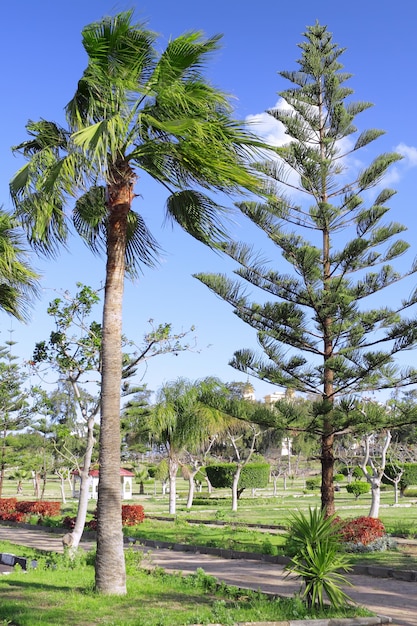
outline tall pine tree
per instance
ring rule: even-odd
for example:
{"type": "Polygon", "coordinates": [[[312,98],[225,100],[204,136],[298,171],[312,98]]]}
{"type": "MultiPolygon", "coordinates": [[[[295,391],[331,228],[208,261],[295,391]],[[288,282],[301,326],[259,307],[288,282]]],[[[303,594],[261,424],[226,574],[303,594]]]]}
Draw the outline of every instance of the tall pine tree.
{"type": "Polygon", "coordinates": [[[395,362],[396,355],[415,346],[417,341],[417,319],[405,319],[406,312],[417,302],[417,290],[408,298],[391,307],[386,289],[417,270],[417,263],[402,275],[393,269],[391,262],[405,253],[409,246],[397,237],[405,228],[398,223],[386,221],[387,203],[395,192],[380,185],[384,173],[402,157],[395,153],[381,154],[348,181],[350,157],[382,135],[382,131],[373,129],[358,133],[354,123],[355,116],[372,106],[367,102],[350,102],[352,90],[344,85],[351,76],[343,71],[339,58],[345,50],[334,43],[328,28],[317,23],[307,29],[296,71],[279,73],[292,84],[279,95],[287,105],[267,112],[283,124],[290,139],[285,145],[272,149],[275,154],[258,168],[265,178],[268,194],[266,202],[243,202],[238,205],[241,212],[266,233],[284,258],[274,270],[250,246],[239,242],[224,246],[224,252],[241,265],[235,272],[241,279],[230,279],[224,275],[200,274],[195,276],[232,306],[237,316],[256,329],[263,355],[244,349],[235,353],[231,365],[270,383],[315,396],[309,428],[321,438],[322,506],[330,515],[334,510],[334,437],[348,426],[355,412],[341,410],[340,399],[367,391],[411,384],[417,382],[417,369],[400,369],[395,362]],[[269,301],[258,304],[250,300],[241,278],[264,291],[269,301]],[[376,294],[381,291],[383,306],[373,309],[376,294]],[[372,308],[365,310],[364,299],[372,298],[372,308]],[[285,193],[291,191],[294,201],[285,193]]]}

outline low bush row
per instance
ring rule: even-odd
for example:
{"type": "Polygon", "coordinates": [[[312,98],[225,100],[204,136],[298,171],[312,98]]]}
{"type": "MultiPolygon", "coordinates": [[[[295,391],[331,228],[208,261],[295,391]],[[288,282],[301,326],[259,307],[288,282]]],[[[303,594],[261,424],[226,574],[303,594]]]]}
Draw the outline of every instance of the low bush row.
{"type": "MultiPolygon", "coordinates": [[[[144,509],[142,505],[126,505],[122,505],[122,522],[123,526],[134,526],[143,522],[145,517],[144,509]]],[[[61,521],[64,527],[72,530],[75,525],[76,517],[67,516],[61,521]]],[[[90,530],[97,530],[97,508],[94,512],[92,519],[86,522],[86,528],[90,530]]]]}
{"type": "MultiPolygon", "coordinates": [[[[61,502],[45,501],[40,500],[34,501],[19,501],[15,498],[0,498],[0,521],[27,522],[31,516],[38,516],[38,522],[42,523],[45,518],[58,517],[61,513],[61,502]]],[[[143,522],[145,515],[143,505],[122,505],[122,520],[123,526],[133,526],[143,522]]],[[[62,526],[70,529],[74,528],[76,518],[71,516],[67,516],[62,519],[62,526]]],[[[87,522],[86,527],[92,530],[96,530],[97,526],[96,512],[95,510],[93,519],[87,522]]]]}
{"type": "Polygon", "coordinates": [[[9,521],[24,522],[33,515],[39,516],[39,518],[52,517],[60,515],[61,509],[61,503],[53,501],[44,501],[40,500],[34,501],[19,501],[15,498],[0,498],[0,520],[9,521]]]}

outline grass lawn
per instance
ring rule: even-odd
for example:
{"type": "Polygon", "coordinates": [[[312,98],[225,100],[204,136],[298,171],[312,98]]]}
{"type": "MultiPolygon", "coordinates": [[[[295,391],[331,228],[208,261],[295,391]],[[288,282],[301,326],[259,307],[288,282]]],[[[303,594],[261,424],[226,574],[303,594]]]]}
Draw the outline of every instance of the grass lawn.
{"type": "Polygon", "coordinates": [[[294,619],[364,616],[371,615],[368,611],[354,607],[344,611],[328,611],[316,613],[309,610],[297,599],[270,599],[256,592],[242,591],[226,585],[218,585],[216,580],[200,570],[194,575],[185,576],[168,574],[159,568],[151,572],[142,568],[140,553],[132,551],[127,553],[128,594],[121,597],[105,597],[94,592],[94,568],[90,563],[93,555],[86,555],[86,562],[79,561],[75,567],[69,569],[63,555],[56,555],[48,565],[48,559],[21,547],[2,543],[0,550],[30,556],[40,559],[38,568],[27,572],[17,570],[6,576],[0,576],[0,624],[12,624],[16,626],[42,626],[62,624],[69,626],[91,626],[95,625],[118,626],[176,626],[194,624],[221,623],[225,626],[233,624],[238,621],[276,621],[294,619]]]}
{"type": "MultiPolygon", "coordinates": [[[[210,496],[205,488],[201,494],[197,494],[191,511],[186,509],[187,482],[178,478],[177,516],[168,516],[168,495],[163,496],[160,492],[160,485],[149,481],[145,486],[145,495],[139,495],[137,484],[134,489],[133,500],[126,502],[143,504],[146,514],[172,517],[171,524],[147,520],[135,531],[127,527],[126,534],[142,538],[227,548],[271,554],[280,553],[283,543],[282,535],[271,532],[260,532],[250,528],[237,528],[236,522],[247,524],[265,524],[287,526],[289,511],[297,509],[307,511],[309,507],[320,506],[320,491],[306,491],[303,479],[287,481],[287,490],[280,483],[277,496],[273,496],[271,487],[264,490],[257,490],[255,497],[248,491],[244,491],[236,513],[231,512],[230,490],[214,490],[210,496]],[[185,519],[224,521],[227,526],[211,527],[200,524],[186,524],[185,519]]],[[[394,506],[394,496],[391,487],[381,492],[380,518],[391,535],[417,536],[417,499],[401,497],[399,506],[394,506]]],[[[417,569],[417,556],[400,547],[398,551],[351,555],[354,563],[368,562],[373,564],[406,569],[417,569]]],[[[342,487],[335,495],[337,513],[343,518],[351,518],[369,514],[370,495],[363,495],[357,500],[342,487]]],[[[60,500],[59,484],[55,477],[47,482],[46,498],[60,500]]],[[[63,514],[75,515],[77,502],[69,498],[67,504],[62,506],[63,514]]],[[[3,497],[15,496],[15,484],[6,480],[3,497]]],[[[29,486],[24,485],[24,494],[18,499],[34,499],[29,486]]],[[[92,500],[88,503],[90,512],[94,510],[96,502],[92,500]]]]}
{"type": "MultiPolygon", "coordinates": [[[[135,537],[142,540],[146,539],[176,543],[182,543],[201,546],[206,546],[268,554],[281,554],[285,555],[284,544],[285,539],[282,533],[261,532],[255,529],[237,527],[232,524],[213,527],[201,524],[190,524],[185,521],[166,522],[152,519],[146,519],[143,523],[133,528],[129,527],[124,529],[125,534],[130,537],[135,537]]],[[[410,569],[417,570],[417,549],[413,551],[406,547],[399,545],[397,549],[384,552],[374,552],[354,554],[350,555],[353,564],[365,564],[400,569],[410,569]]]]}

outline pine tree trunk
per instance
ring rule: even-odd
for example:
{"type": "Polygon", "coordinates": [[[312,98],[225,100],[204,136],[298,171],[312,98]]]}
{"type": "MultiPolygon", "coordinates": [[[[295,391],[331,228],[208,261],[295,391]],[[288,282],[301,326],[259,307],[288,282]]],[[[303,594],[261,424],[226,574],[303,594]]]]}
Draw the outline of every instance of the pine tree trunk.
{"type": "MultiPolygon", "coordinates": [[[[321,495],[321,505],[327,516],[331,516],[335,513],[334,490],[334,441],[332,411],[331,408],[334,403],[334,370],[328,365],[328,361],[333,355],[333,342],[332,319],[330,315],[326,315],[323,320],[324,360],[323,410],[327,411],[323,418],[323,428],[321,442],[321,458],[322,472],[321,495]]],[[[331,299],[331,289],[330,285],[331,277],[330,250],[330,237],[328,229],[324,228],[322,233],[323,237],[323,291],[325,295],[324,304],[327,305],[327,298],[331,299]]],[[[327,194],[324,186],[322,201],[327,202],[327,194]]],[[[324,143],[321,147],[323,157],[324,143]]]]}
{"type": "Polygon", "coordinates": [[[122,308],[124,283],[127,218],[131,202],[131,188],[115,186],[109,190],[108,203],[112,203],[109,209],[105,295],[104,299],[102,337],[102,374],[100,426],[98,506],[97,551],[95,571],[95,585],[97,590],[105,594],[121,595],[126,593],[126,578],[123,545],[120,468],[121,460],[120,405],[120,395],[122,360],[122,308]]]}
{"type": "Polygon", "coordinates": [[[330,516],[335,513],[334,492],[334,484],[333,480],[334,472],[334,462],[333,447],[334,435],[322,435],[322,442],[321,458],[322,472],[321,499],[322,509],[326,511],[326,515],[330,516]]]}

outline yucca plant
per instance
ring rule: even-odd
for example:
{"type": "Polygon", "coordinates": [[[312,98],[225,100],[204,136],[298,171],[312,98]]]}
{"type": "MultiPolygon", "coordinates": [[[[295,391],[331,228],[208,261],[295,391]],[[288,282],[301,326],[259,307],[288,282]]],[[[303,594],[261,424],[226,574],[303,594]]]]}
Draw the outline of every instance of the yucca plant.
{"type": "Polygon", "coordinates": [[[287,525],[289,529],[286,534],[286,540],[285,547],[287,556],[293,556],[300,553],[305,546],[307,540],[314,547],[318,542],[327,541],[328,543],[337,545],[340,539],[340,526],[337,522],[335,516],[326,516],[321,508],[314,508],[310,507],[307,514],[302,511],[298,511],[292,512],[288,520],[287,525]]]}
{"type": "Polygon", "coordinates": [[[346,572],[350,571],[349,558],[345,553],[339,551],[340,539],[340,531],[335,516],[326,517],[325,512],[319,508],[310,508],[307,515],[301,511],[292,514],[289,521],[289,530],[287,534],[287,545],[292,554],[291,562],[286,566],[288,572],[296,575],[303,580],[305,587],[301,597],[306,601],[309,607],[316,607],[323,608],[326,598],[333,607],[337,608],[346,604],[350,599],[340,586],[350,584],[341,571],[346,572]]]}

